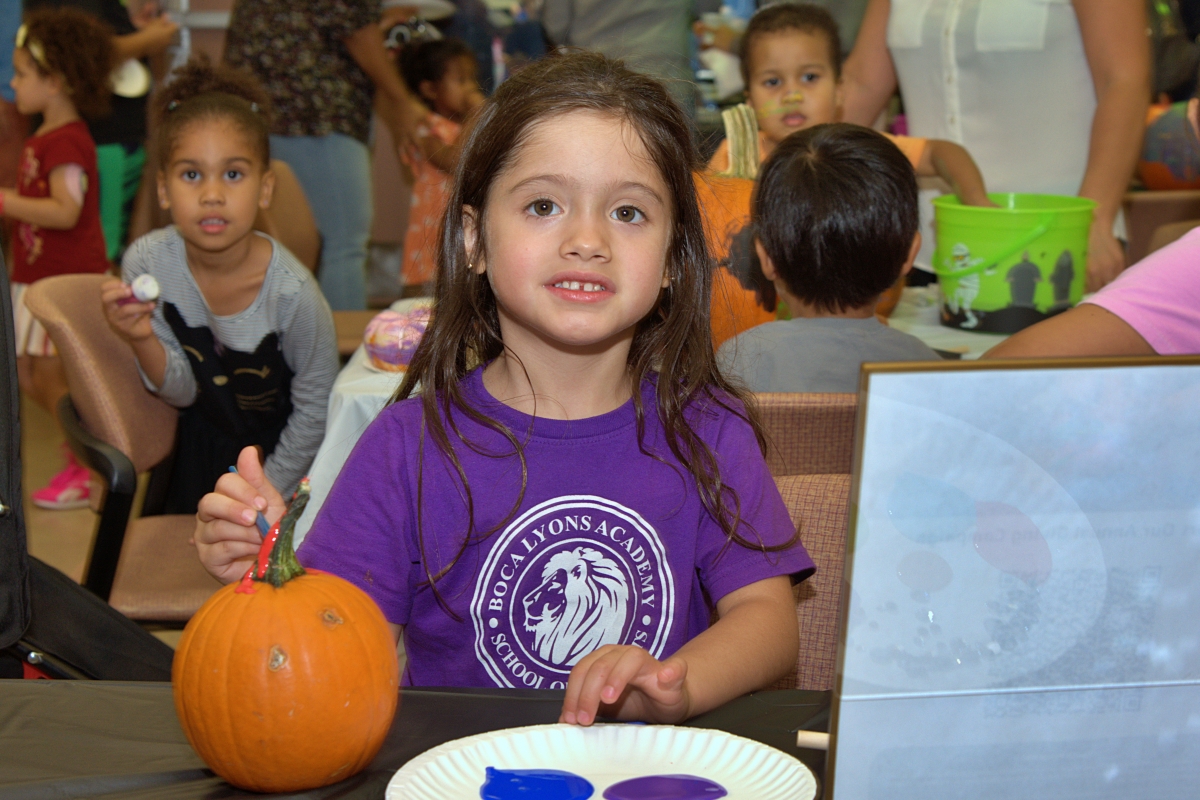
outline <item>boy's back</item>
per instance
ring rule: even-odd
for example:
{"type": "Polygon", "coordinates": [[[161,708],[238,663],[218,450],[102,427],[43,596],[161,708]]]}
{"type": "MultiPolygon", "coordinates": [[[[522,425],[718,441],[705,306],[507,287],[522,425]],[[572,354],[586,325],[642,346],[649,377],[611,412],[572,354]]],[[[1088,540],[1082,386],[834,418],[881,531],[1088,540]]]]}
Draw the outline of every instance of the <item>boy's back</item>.
{"type": "Polygon", "coordinates": [[[914,336],[890,328],[872,316],[865,318],[824,317],[794,319],[769,323],[751,329],[724,344],[717,353],[720,366],[728,374],[735,375],[751,390],[757,392],[854,392],[858,390],[859,368],[864,362],[934,360],[939,358],[934,351],[914,336]]]}
{"type": "Polygon", "coordinates": [[[833,124],[809,128],[784,139],[764,164],[755,193],[752,221],[761,268],[789,309],[793,319],[756,326],[723,344],[718,353],[721,367],[755,392],[852,392],[857,390],[859,368],[864,361],[933,360],[938,356],[917,338],[885,326],[873,314],[880,295],[910,268],[919,246],[916,180],[909,162],[895,145],[876,132],[853,125],[833,124]]]}

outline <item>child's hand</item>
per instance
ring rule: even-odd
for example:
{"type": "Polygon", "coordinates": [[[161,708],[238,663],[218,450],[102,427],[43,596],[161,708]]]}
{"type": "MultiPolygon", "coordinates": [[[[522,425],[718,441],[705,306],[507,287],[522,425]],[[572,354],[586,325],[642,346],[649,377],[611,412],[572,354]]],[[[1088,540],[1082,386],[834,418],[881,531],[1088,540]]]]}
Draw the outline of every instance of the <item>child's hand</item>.
{"type": "Polygon", "coordinates": [[[270,522],[280,519],[285,509],[284,499],[266,478],[256,447],[246,447],[240,453],[237,466],[239,472],[223,474],[216,484],[215,491],[204,496],[198,506],[197,525],[192,541],[197,548],[201,563],[213,576],[226,583],[239,580],[251,566],[260,548],[261,538],[256,525],[257,512],[261,511],[270,522]]]}
{"type": "Polygon", "coordinates": [[[152,338],[154,334],[151,325],[151,312],[155,309],[156,302],[142,303],[133,298],[133,291],[131,287],[116,278],[110,278],[101,283],[101,298],[106,318],[111,328],[123,339],[132,344],[152,338]]]}
{"type": "Polygon", "coordinates": [[[1000,207],[990,199],[985,192],[981,189],[977,192],[971,193],[965,191],[959,194],[959,200],[964,205],[984,207],[1000,207]]]}
{"type": "Polygon", "coordinates": [[[690,716],[690,698],[686,680],[688,665],[682,657],[674,656],[660,662],[639,646],[607,645],[596,650],[576,664],[569,677],[560,722],[584,725],[591,725],[598,715],[673,724],[690,716]]]}

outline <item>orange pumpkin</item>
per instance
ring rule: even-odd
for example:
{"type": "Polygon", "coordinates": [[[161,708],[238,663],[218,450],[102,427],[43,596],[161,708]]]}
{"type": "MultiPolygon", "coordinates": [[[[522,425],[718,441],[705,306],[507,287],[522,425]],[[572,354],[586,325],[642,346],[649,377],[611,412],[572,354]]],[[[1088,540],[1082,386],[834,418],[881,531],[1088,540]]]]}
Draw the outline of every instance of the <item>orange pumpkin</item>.
{"type": "MultiPolygon", "coordinates": [[[[695,181],[698,203],[704,219],[706,237],[711,253],[719,265],[730,260],[733,238],[749,224],[754,182],[746,179],[725,177],[709,174],[696,174],[695,181]]],[[[711,323],[714,347],[718,347],[726,340],[750,328],[776,319],[775,309],[764,306],[753,289],[745,287],[733,273],[724,266],[717,266],[713,281],[711,323]]]]}
{"type": "Polygon", "coordinates": [[[213,771],[233,785],[258,792],[286,792],[315,788],[345,779],[367,766],[381,747],[395,712],[399,696],[396,646],[382,612],[369,596],[342,578],[301,568],[292,548],[292,530],[307,497],[307,481],[287,512],[266,537],[258,559],[241,583],[226,586],[209,599],[186,626],[174,657],[172,678],[176,711],[190,743],[213,771]]]}

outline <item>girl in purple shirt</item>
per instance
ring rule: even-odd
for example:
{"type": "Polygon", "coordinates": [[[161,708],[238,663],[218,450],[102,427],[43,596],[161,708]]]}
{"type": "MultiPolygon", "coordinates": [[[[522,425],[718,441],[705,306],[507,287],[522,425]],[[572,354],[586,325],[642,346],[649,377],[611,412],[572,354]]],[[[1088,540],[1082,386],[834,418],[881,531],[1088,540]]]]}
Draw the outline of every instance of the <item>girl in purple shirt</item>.
{"type": "MultiPolygon", "coordinates": [[[[814,570],[763,461],[761,434],[743,395],[719,375],[709,334],[711,265],[692,180],[697,164],[686,118],[660,84],[595,54],[578,53],[538,61],[502,85],[484,107],[466,142],[440,237],[433,318],[393,403],[361,437],[298,553],[303,564],[340,575],[371,594],[406,645],[406,684],[565,688],[562,721],[587,725],[599,716],[677,722],[772,682],[794,665],[798,646],[791,584],[814,570]]],[[[255,510],[278,518],[284,503],[249,449],[200,505],[196,542],[205,567],[223,581],[240,579],[258,550],[255,510]]]]}

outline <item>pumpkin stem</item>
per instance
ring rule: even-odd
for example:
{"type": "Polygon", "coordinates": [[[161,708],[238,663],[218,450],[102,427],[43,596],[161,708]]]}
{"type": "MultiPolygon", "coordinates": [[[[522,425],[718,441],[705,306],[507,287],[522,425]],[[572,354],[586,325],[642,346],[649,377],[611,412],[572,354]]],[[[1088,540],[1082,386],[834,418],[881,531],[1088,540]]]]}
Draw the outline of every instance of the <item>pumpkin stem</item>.
{"type": "Polygon", "coordinates": [[[293,544],[293,537],[295,525],[302,513],[310,497],[310,484],[308,479],[304,477],[278,524],[278,536],[271,550],[264,577],[258,579],[271,583],[274,587],[279,588],[288,581],[306,573],[296,556],[293,544]]]}

